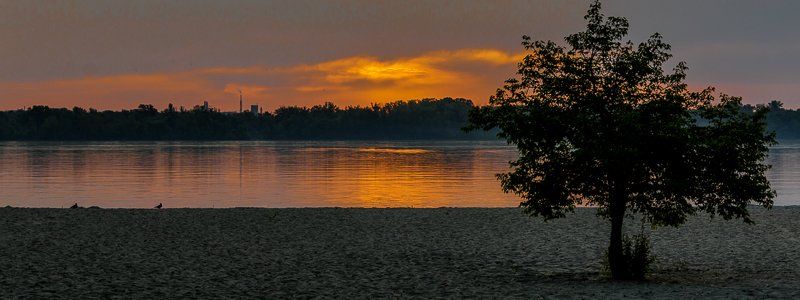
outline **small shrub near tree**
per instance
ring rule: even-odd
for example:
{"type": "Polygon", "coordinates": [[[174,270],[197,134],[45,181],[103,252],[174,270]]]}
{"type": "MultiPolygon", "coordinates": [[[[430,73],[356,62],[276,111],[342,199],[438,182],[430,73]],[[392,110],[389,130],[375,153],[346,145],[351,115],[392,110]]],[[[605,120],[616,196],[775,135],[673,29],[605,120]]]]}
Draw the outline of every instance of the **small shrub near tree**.
{"type": "MultiPolygon", "coordinates": [[[[655,257],[651,252],[650,237],[642,231],[640,233],[632,235],[623,234],[623,240],[621,260],[621,266],[623,277],[618,278],[624,280],[644,280],[652,270],[655,257]]],[[[608,249],[606,250],[603,257],[603,269],[610,272],[609,257],[608,249]]]]}

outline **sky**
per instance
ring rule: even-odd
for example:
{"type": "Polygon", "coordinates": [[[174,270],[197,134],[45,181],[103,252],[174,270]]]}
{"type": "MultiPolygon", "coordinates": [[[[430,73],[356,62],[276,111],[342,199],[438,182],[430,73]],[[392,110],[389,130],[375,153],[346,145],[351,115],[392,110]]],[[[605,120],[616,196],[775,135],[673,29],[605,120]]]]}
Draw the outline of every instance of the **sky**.
{"type": "MultiPolygon", "coordinates": [[[[286,105],[314,105],[329,101],[341,106],[362,105],[405,99],[463,97],[483,105],[504,80],[513,76],[522,52],[521,35],[563,43],[563,37],[585,27],[583,17],[590,1],[470,0],[438,1],[402,0],[303,1],[195,0],[191,1],[109,0],[98,1],[0,0],[0,111],[38,105],[108,109],[133,108],[143,102],[163,109],[168,103],[190,107],[206,101],[226,111],[237,110],[239,90],[244,94],[245,106],[256,103],[269,110],[286,105]]],[[[605,14],[627,17],[631,24],[630,39],[637,42],[658,31],[672,47],[674,56],[670,66],[682,60],[690,66],[688,81],[692,88],[716,86],[720,92],[744,97],[745,103],[761,103],[773,100],[783,101],[787,107],[800,107],[800,39],[795,31],[800,27],[800,1],[682,1],[604,0],[605,14]]]]}

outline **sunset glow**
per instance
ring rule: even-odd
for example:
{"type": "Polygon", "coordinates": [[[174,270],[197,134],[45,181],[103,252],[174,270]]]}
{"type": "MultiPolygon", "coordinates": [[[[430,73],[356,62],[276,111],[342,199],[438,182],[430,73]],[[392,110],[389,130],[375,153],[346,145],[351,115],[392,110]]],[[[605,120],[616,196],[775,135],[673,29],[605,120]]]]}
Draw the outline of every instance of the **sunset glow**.
{"type": "MultiPolygon", "coordinates": [[[[163,109],[169,103],[190,108],[205,101],[224,111],[237,110],[239,89],[243,92],[246,105],[257,104],[269,110],[288,105],[317,105],[329,100],[340,106],[361,105],[405,99],[463,97],[482,105],[514,72],[523,50],[519,43],[522,35],[561,42],[565,35],[582,27],[586,1],[530,1],[506,0],[490,4],[482,1],[435,2],[380,2],[355,0],[326,2],[302,1],[211,1],[198,5],[176,2],[59,2],[42,5],[26,1],[0,2],[0,110],[10,110],[39,105],[119,110],[133,108],[144,103],[163,109]]],[[[746,103],[762,103],[772,100],[781,100],[789,107],[796,107],[800,86],[796,79],[798,42],[784,37],[793,35],[797,18],[781,16],[797,9],[797,3],[785,2],[762,5],[751,1],[727,6],[712,1],[700,4],[684,1],[658,3],[626,0],[611,0],[604,6],[610,15],[629,15],[634,43],[658,31],[672,45],[675,57],[686,61],[690,69],[687,81],[692,87],[718,86],[719,91],[743,97],[746,103]],[[668,16],[682,16],[681,23],[668,16]]]]}
{"type": "Polygon", "coordinates": [[[493,49],[464,49],[455,51],[437,51],[404,58],[388,59],[366,56],[349,57],[316,64],[274,68],[265,66],[204,68],[180,72],[118,75],[72,79],[14,83],[0,83],[0,98],[6,99],[1,106],[6,110],[35,104],[62,107],[80,105],[105,109],[124,109],[143,103],[164,107],[169,103],[188,107],[207,101],[224,110],[234,110],[238,105],[238,90],[242,91],[249,103],[260,104],[272,109],[282,105],[312,105],[332,100],[341,105],[363,105],[395,100],[453,96],[474,99],[482,103],[505,78],[513,75],[515,63],[522,56],[493,49]]]}
{"type": "Polygon", "coordinates": [[[325,299],[666,298],[799,299],[800,206],[800,46],[798,0],[105,0],[0,0],[0,299],[321,298],[325,299]]]}

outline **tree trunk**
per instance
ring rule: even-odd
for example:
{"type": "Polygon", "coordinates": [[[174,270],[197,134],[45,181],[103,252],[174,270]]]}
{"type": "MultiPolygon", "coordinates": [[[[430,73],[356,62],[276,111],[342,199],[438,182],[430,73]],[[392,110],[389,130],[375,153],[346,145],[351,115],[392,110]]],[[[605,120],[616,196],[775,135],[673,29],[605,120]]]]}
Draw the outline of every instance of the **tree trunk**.
{"type": "Polygon", "coordinates": [[[610,211],[611,229],[609,246],[608,251],[608,261],[612,279],[617,280],[622,280],[630,278],[629,270],[626,270],[626,263],[623,256],[623,241],[622,230],[626,207],[626,203],[624,193],[624,188],[620,185],[616,185],[610,200],[610,211]]]}

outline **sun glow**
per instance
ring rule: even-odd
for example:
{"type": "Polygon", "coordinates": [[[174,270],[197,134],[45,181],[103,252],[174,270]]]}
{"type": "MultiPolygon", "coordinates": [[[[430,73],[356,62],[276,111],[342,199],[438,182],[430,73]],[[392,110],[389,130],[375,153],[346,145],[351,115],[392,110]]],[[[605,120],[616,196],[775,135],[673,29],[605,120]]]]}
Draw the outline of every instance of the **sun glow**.
{"type": "Polygon", "coordinates": [[[480,104],[507,78],[513,75],[514,65],[523,56],[494,49],[463,49],[451,51],[435,51],[414,56],[386,59],[370,56],[347,57],[315,64],[278,67],[259,66],[206,68],[175,72],[98,76],[34,82],[0,82],[0,109],[14,109],[35,104],[65,107],[80,106],[104,109],[126,109],[145,102],[163,108],[169,103],[191,107],[205,100],[224,110],[238,109],[238,90],[244,91],[246,101],[272,109],[282,105],[312,105],[327,101],[333,101],[341,105],[360,105],[404,99],[413,99],[450,96],[468,98],[480,104]]]}

